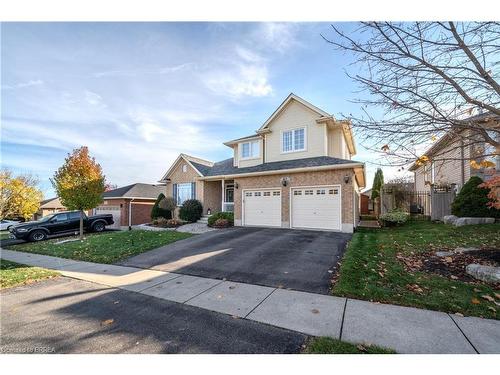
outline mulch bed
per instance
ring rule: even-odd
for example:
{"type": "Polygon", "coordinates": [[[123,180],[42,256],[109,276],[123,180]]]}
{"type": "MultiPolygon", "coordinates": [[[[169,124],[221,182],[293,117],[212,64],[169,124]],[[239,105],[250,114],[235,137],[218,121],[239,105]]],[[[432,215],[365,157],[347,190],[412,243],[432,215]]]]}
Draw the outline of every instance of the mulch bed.
{"type": "MultiPolygon", "coordinates": [[[[472,277],[465,270],[466,266],[472,263],[491,266],[500,266],[500,249],[485,248],[477,251],[465,253],[456,253],[450,256],[444,257],[436,256],[435,251],[431,251],[414,254],[406,255],[399,253],[395,256],[404,264],[406,270],[412,272],[419,271],[437,274],[452,279],[475,284],[483,282],[472,277]]],[[[493,287],[500,287],[500,283],[496,283],[493,287]]]]}

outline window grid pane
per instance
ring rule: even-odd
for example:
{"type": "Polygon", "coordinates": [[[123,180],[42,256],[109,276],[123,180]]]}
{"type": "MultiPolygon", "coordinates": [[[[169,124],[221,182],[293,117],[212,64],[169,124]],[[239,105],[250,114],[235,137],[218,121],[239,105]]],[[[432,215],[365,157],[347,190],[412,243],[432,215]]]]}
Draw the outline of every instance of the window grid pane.
{"type": "Polygon", "coordinates": [[[192,184],[190,183],[184,183],[182,184],[178,184],[177,187],[177,203],[178,205],[182,205],[186,200],[191,199],[192,195],[192,184]]]}
{"type": "Polygon", "coordinates": [[[292,151],[292,131],[288,131],[283,133],[283,152],[292,151]]]}
{"type": "Polygon", "coordinates": [[[294,131],[294,149],[296,150],[300,150],[304,149],[304,129],[298,129],[294,131]]]}
{"type": "Polygon", "coordinates": [[[242,157],[245,158],[246,158],[250,156],[250,143],[243,143],[242,146],[242,157]]]}

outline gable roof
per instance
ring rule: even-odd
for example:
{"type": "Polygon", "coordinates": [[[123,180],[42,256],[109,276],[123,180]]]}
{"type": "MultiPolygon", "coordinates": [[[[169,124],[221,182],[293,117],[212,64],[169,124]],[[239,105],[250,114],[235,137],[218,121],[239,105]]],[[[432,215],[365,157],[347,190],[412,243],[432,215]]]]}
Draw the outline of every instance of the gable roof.
{"type": "MultiPolygon", "coordinates": [[[[458,130],[455,134],[451,131],[455,130],[453,128],[448,131],[442,136],[432,145],[427,149],[423,155],[431,156],[444,147],[448,146],[448,142],[453,140],[457,135],[457,134],[462,132],[466,129],[458,130]]],[[[476,121],[479,123],[488,123],[494,120],[494,127],[496,128],[500,121],[500,116],[488,112],[486,113],[478,114],[467,118],[462,121],[476,121]]],[[[407,169],[410,171],[415,171],[423,165],[418,165],[416,161],[407,169]]]]}
{"type": "Polygon", "coordinates": [[[40,202],[40,207],[41,209],[58,208],[65,208],[62,204],[59,197],[55,197],[53,198],[47,199],[40,202]]]}
{"type": "Polygon", "coordinates": [[[167,171],[164,175],[158,182],[166,182],[169,175],[174,169],[180,160],[184,160],[188,164],[196,171],[199,176],[203,176],[203,174],[199,171],[195,165],[200,165],[206,167],[211,167],[214,163],[210,161],[195,157],[182,153],[181,153],[167,171]]]}
{"type": "Polygon", "coordinates": [[[292,100],[296,101],[323,117],[331,117],[331,115],[310,103],[304,99],[298,96],[291,92],[288,96],[263,124],[257,131],[258,133],[264,131],[268,126],[284,109],[292,100]]]}
{"type": "Polygon", "coordinates": [[[125,186],[105,192],[101,195],[103,199],[119,198],[135,198],[152,199],[156,199],[160,193],[165,192],[165,185],[157,185],[141,183],[137,183],[125,186]]]}

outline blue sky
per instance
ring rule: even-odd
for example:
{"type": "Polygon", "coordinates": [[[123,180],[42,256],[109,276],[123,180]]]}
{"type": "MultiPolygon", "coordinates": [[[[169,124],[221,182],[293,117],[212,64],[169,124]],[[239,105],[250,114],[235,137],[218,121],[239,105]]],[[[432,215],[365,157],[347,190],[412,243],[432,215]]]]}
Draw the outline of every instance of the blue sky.
{"type": "MultiPolygon", "coordinates": [[[[336,116],[358,112],[358,105],[348,102],[356,96],[354,84],[343,73],[351,59],[326,43],[320,34],[331,35],[330,24],[320,23],[9,23],[3,23],[1,31],[1,77],[2,165],[20,173],[28,172],[38,175],[46,198],[53,195],[49,179],[73,148],[86,145],[102,166],[108,181],[119,186],[136,182],[154,183],[161,177],[174,159],[182,152],[216,161],[231,157],[231,150],[221,142],[251,134],[260,126],[291,91],[336,116]]],[[[356,160],[369,161],[370,156],[359,143],[356,160]]],[[[368,184],[372,181],[374,166],[367,163],[368,184]]],[[[353,24],[342,24],[343,29],[354,29],[353,24]]]]}

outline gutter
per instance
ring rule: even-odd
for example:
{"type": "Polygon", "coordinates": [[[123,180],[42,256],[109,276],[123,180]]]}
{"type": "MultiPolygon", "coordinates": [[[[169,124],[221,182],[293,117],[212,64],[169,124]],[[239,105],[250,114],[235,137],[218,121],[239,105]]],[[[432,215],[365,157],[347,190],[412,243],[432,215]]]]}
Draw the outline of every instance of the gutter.
{"type": "Polygon", "coordinates": [[[211,180],[228,179],[232,179],[240,177],[247,177],[265,175],[270,175],[288,173],[296,173],[303,172],[320,171],[327,170],[344,169],[360,167],[364,167],[364,163],[349,163],[343,164],[331,165],[312,167],[306,167],[287,169],[265,171],[234,174],[225,175],[207,176],[199,178],[201,180],[211,180]]]}

